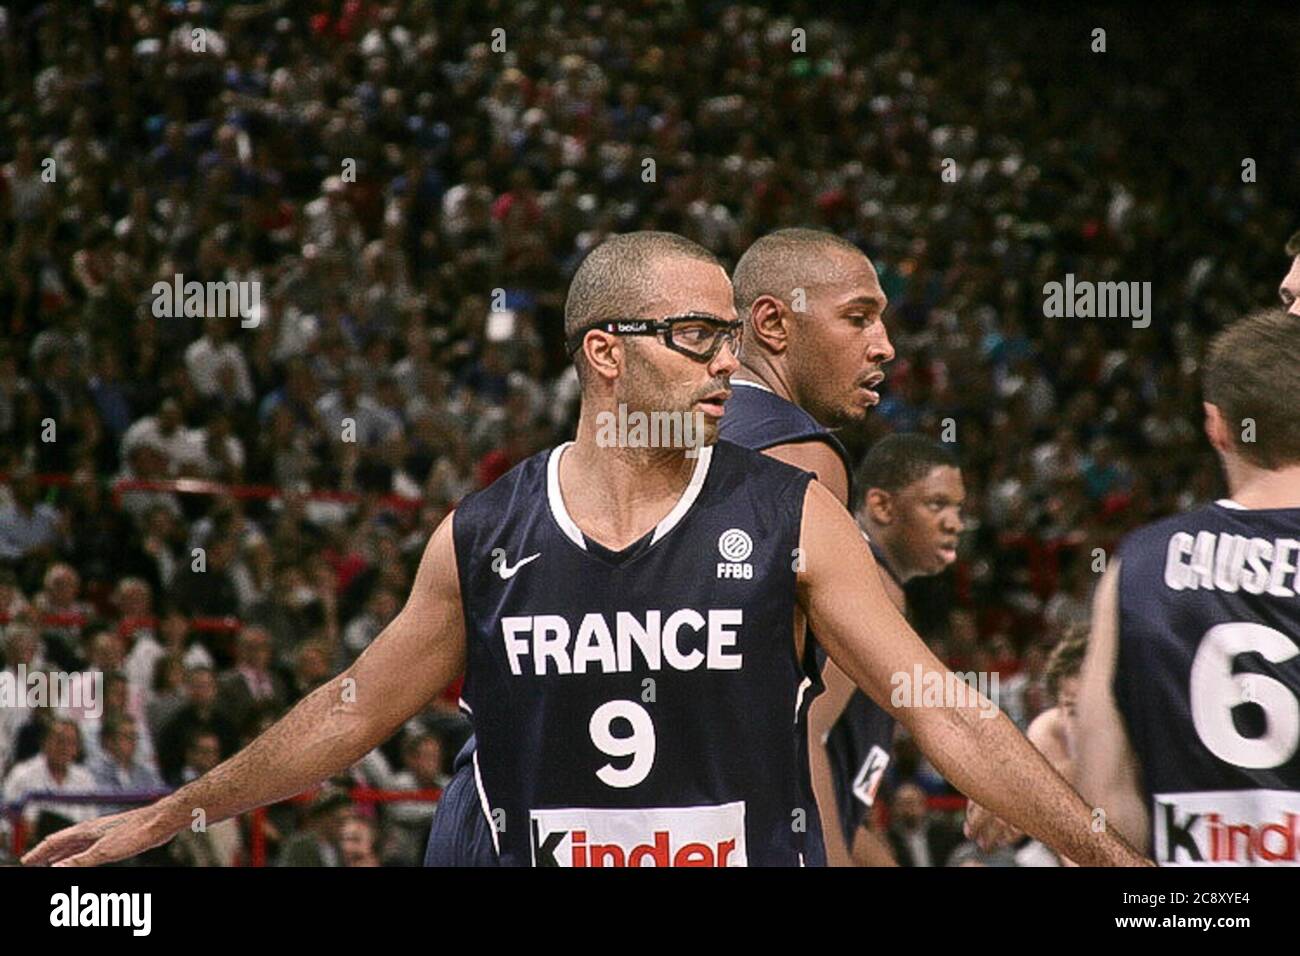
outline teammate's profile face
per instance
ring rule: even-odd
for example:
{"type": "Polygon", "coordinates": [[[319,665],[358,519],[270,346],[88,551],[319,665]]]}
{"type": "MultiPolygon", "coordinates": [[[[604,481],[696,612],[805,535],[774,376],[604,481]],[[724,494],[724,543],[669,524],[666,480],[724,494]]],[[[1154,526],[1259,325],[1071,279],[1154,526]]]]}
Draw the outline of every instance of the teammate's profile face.
{"type": "Polygon", "coordinates": [[[924,477],[906,486],[893,496],[892,505],[895,526],[891,530],[909,568],[922,575],[938,574],[955,561],[958,538],[963,528],[961,512],[965,499],[965,490],[960,470],[952,466],[940,465],[935,467],[924,477]]]}
{"type": "Polygon", "coordinates": [[[1296,255],[1293,260],[1289,271],[1282,281],[1278,291],[1283,304],[1289,314],[1300,317],[1300,255],[1296,255]]]}
{"type": "MultiPolygon", "coordinates": [[[[617,401],[626,405],[629,412],[687,414],[703,428],[698,444],[713,444],[717,439],[719,421],[725,412],[725,400],[730,394],[729,378],[739,366],[739,359],[727,344],[705,363],[672,349],[653,336],[628,336],[620,339],[626,359],[626,373],[619,378],[616,388],[617,401]]],[[[640,317],[659,319],[666,316],[701,313],[733,321],[736,317],[730,281],[722,267],[698,260],[677,258],[660,260],[655,266],[662,292],[650,305],[649,314],[640,317]]]]}
{"type": "Polygon", "coordinates": [[[869,409],[881,401],[877,388],[884,377],[883,365],[893,359],[895,353],[882,317],[888,304],[875,268],[865,256],[836,249],[826,254],[832,268],[831,277],[806,290],[807,313],[795,316],[790,335],[789,362],[801,404],[823,425],[835,426],[863,420],[869,409]]]}

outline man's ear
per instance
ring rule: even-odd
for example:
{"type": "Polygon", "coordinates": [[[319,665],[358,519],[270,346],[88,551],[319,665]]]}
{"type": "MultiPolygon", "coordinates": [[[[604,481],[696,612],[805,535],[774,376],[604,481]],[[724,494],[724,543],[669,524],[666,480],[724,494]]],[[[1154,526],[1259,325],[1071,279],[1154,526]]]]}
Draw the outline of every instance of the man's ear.
{"type": "Polygon", "coordinates": [[[1235,447],[1229,426],[1220,409],[1216,406],[1208,402],[1203,402],[1205,417],[1204,427],[1205,433],[1213,448],[1221,455],[1231,454],[1235,452],[1235,447]]]}
{"type": "Polygon", "coordinates": [[[588,333],[584,339],[582,349],[588,365],[588,372],[602,379],[611,381],[617,377],[624,364],[623,344],[618,337],[612,334],[597,331],[588,333]]]}
{"type": "Polygon", "coordinates": [[[780,300],[770,295],[761,295],[751,304],[746,323],[746,341],[753,340],[761,341],[765,350],[775,353],[783,353],[789,346],[789,311],[780,300]]]}
{"type": "Polygon", "coordinates": [[[892,523],[893,517],[893,501],[892,496],[888,491],[878,488],[870,488],[864,498],[862,509],[866,516],[875,523],[881,525],[888,525],[892,523]]]}

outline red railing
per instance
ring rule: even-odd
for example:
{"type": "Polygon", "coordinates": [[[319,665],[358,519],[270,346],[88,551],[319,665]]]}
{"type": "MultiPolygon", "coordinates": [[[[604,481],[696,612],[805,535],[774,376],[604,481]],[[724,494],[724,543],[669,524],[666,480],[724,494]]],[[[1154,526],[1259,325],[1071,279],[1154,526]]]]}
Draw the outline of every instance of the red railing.
{"type": "MultiPolygon", "coordinates": [[[[227,496],[239,499],[266,500],[278,500],[286,496],[282,488],[270,485],[230,485],[203,479],[180,478],[163,480],[120,479],[110,484],[115,506],[120,507],[122,495],[127,492],[138,491],[227,496]]],[[[307,500],[351,504],[363,501],[362,493],[330,490],[314,490],[300,493],[307,500]]],[[[417,510],[423,502],[423,498],[413,498],[390,493],[378,496],[377,501],[385,506],[401,510],[417,510]]]]}
{"type": "MultiPolygon", "coordinates": [[[[964,812],[968,802],[967,798],[961,794],[943,794],[941,795],[927,795],[926,801],[928,809],[932,812],[964,812]]],[[[890,815],[886,802],[882,800],[873,805],[872,816],[873,828],[878,829],[882,832],[888,828],[890,815]]]]}

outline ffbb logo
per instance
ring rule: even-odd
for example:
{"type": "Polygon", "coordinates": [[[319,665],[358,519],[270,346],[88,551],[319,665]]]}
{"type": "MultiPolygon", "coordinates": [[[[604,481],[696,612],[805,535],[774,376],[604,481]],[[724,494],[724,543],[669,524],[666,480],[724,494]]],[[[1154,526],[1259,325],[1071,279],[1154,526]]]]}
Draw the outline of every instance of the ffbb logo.
{"type": "Polygon", "coordinates": [[[717,806],[620,810],[588,809],[535,810],[530,814],[533,864],[539,867],[612,868],[639,867],[730,867],[747,865],[744,834],[744,803],[740,802],[717,806]]]}
{"type": "Polygon", "coordinates": [[[719,554],[724,560],[717,564],[717,578],[753,579],[753,565],[747,561],[753,550],[753,542],[749,534],[742,529],[730,528],[720,536],[718,543],[719,554]]]}

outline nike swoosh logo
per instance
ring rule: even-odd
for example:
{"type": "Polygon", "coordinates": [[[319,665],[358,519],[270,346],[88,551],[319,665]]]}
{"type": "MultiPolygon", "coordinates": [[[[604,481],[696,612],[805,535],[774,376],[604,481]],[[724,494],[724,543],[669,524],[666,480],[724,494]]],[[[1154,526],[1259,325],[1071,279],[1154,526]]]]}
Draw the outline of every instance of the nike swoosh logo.
{"type": "Polygon", "coordinates": [[[540,552],[522,559],[511,568],[504,561],[498,571],[502,580],[507,580],[514,576],[521,567],[540,557],[540,552]]]}

